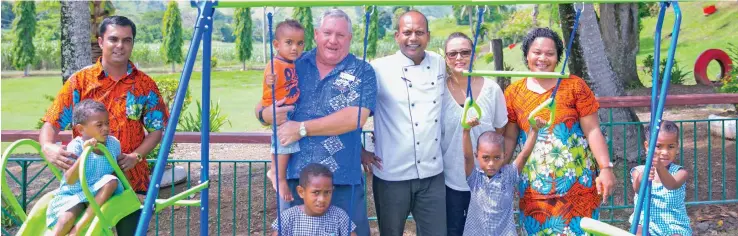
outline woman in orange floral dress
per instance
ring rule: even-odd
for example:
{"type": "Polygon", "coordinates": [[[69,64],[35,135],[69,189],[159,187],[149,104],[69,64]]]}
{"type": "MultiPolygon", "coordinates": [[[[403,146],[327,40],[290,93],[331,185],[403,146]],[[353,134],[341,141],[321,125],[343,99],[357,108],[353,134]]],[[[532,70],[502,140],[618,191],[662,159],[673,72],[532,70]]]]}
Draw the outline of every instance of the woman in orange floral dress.
{"type": "MultiPolygon", "coordinates": [[[[609,162],[608,149],[601,131],[597,113],[599,105],[593,93],[582,78],[573,75],[562,80],[555,99],[556,107],[556,115],[551,126],[541,129],[533,152],[524,167],[519,185],[520,201],[520,222],[529,235],[584,235],[579,223],[582,217],[597,217],[597,210],[602,200],[610,194],[615,179],[609,162]]],[[[509,122],[505,128],[506,150],[514,150],[515,145],[524,144],[526,139],[525,130],[529,129],[528,117],[531,111],[550,97],[557,83],[556,79],[523,78],[511,84],[505,91],[509,122]]],[[[556,33],[547,28],[538,28],[531,31],[525,38],[522,45],[524,60],[531,72],[553,72],[560,61],[564,50],[562,41],[556,33]]],[[[547,120],[550,113],[545,109],[536,115],[547,120]]],[[[506,153],[508,158],[512,157],[513,151],[506,153]]]]}

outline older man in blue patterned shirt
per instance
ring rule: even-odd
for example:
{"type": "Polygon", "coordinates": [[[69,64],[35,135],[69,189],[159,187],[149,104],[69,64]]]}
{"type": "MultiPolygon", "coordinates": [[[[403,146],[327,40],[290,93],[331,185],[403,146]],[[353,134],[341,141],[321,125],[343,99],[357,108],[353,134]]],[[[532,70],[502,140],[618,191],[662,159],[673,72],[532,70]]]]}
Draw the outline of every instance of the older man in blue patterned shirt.
{"type": "MultiPolygon", "coordinates": [[[[294,200],[289,205],[294,206],[303,204],[295,189],[298,183],[300,169],[311,163],[321,163],[333,171],[335,189],[333,195],[332,204],[341,208],[347,212],[357,227],[355,232],[360,236],[369,235],[369,230],[360,157],[361,147],[361,133],[357,126],[358,115],[361,115],[360,125],[363,126],[369,115],[374,111],[377,88],[375,72],[369,64],[349,53],[352,32],[350,16],[338,9],[332,9],[325,12],[320,21],[320,25],[314,32],[317,48],[302,55],[296,62],[296,72],[299,78],[298,86],[302,94],[294,106],[294,115],[288,121],[286,114],[293,107],[283,106],[277,108],[278,139],[284,145],[298,141],[301,151],[293,154],[288,161],[287,177],[294,200]]],[[[262,107],[257,105],[257,117],[265,124],[272,124],[272,107],[262,107]]]]}

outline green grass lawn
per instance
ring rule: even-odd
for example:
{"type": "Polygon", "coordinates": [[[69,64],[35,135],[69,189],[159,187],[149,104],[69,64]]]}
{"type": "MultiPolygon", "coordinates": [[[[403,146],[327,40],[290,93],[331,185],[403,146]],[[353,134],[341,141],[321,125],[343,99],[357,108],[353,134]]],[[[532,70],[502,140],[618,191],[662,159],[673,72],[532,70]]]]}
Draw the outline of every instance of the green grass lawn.
{"type": "MultiPolygon", "coordinates": [[[[729,2],[715,3],[718,9],[716,13],[707,17],[702,14],[702,2],[684,2],[680,4],[682,11],[682,18],[675,58],[685,70],[692,71],[695,62],[700,53],[708,49],[715,48],[724,50],[728,47],[727,43],[731,42],[735,43],[734,33],[738,31],[738,5],[734,2],[729,2]]],[[[653,54],[654,48],[654,33],[657,19],[654,17],[643,19],[643,28],[640,33],[640,49],[637,58],[638,66],[642,65],[641,61],[649,54],[653,54]]],[[[665,58],[671,38],[667,36],[671,34],[675,16],[671,8],[666,11],[661,36],[661,50],[662,58],[665,58]]],[[[714,77],[720,71],[717,62],[712,62],[708,68],[708,75],[714,77]]],[[[691,85],[695,84],[693,73],[685,78],[685,85],[691,85]]],[[[650,76],[647,80],[640,76],[645,86],[650,87],[650,76]]]]}

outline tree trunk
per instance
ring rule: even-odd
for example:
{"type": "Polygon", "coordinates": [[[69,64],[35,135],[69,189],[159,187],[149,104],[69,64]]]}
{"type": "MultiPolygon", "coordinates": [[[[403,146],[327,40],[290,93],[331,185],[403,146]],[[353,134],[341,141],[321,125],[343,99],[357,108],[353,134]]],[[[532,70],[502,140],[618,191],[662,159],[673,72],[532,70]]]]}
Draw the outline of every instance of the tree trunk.
{"type": "Polygon", "coordinates": [[[62,82],[64,83],[72,74],[86,66],[91,64],[90,29],[90,18],[81,16],[89,16],[90,12],[88,2],[84,1],[61,1],[61,54],[62,82]]]}
{"type": "Polygon", "coordinates": [[[532,16],[532,23],[533,27],[537,27],[538,25],[537,19],[539,12],[539,4],[534,4],[532,13],[531,18],[532,16]]]}
{"type": "Polygon", "coordinates": [[[171,73],[175,73],[175,64],[177,63],[171,63],[171,73]]]}
{"type": "MultiPolygon", "coordinates": [[[[577,33],[573,43],[569,65],[569,70],[572,74],[579,75],[586,81],[596,96],[625,96],[624,83],[614,72],[606,55],[605,48],[592,4],[585,4],[577,33]]],[[[620,160],[624,158],[633,162],[639,156],[637,145],[642,145],[643,133],[638,137],[638,126],[604,126],[603,132],[606,136],[606,143],[612,146],[612,160],[620,160]]],[[[600,109],[598,115],[602,123],[619,122],[635,122],[640,121],[631,108],[614,108],[612,109],[600,109]]],[[[571,4],[563,4],[559,6],[562,25],[562,30],[565,40],[569,40],[569,35],[573,26],[575,13],[571,4]]]]}
{"type": "Polygon", "coordinates": [[[242,63],[242,71],[246,71],[247,69],[246,68],[246,64],[244,60],[242,63]]]}
{"type": "Polygon", "coordinates": [[[31,65],[29,63],[24,69],[24,75],[22,76],[27,77],[29,76],[29,69],[31,65]]]}
{"type": "Polygon", "coordinates": [[[637,71],[636,56],[639,50],[638,13],[638,3],[623,3],[621,4],[600,4],[600,20],[599,25],[605,47],[606,54],[615,73],[624,83],[628,87],[643,87],[638,77],[637,71]]]}

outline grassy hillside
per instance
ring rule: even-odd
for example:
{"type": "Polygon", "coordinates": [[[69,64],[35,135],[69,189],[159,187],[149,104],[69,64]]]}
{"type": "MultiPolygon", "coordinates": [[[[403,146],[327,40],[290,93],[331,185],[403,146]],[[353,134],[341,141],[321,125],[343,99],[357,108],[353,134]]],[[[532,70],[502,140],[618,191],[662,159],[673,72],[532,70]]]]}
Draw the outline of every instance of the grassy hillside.
{"type": "MultiPolygon", "coordinates": [[[[738,2],[713,2],[716,6],[718,10],[715,14],[705,17],[702,12],[702,3],[696,2],[688,2],[680,3],[682,11],[682,19],[675,58],[685,70],[692,71],[695,61],[701,52],[711,48],[726,49],[729,42],[737,43],[734,36],[738,29],[738,2]]],[[[640,34],[640,50],[637,57],[638,66],[642,66],[641,60],[654,51],[654,34],[657,17],[643,19],[643,29],[640,34]]],[[[674,17],[673,10],[669,9],[665,15],[662,33],[661,53],[663,58],[665,58],[671,38],[669,35],[671,33],[674,23],[674,17]]],[[[708,75],[713,75],[713,77],[720,71],[717,62],[713,62],[708,69],[708,75]]],[[[685,80],[685,84],[690,85],[695,84],[692,73],[685,80]]],[[[641,76],[644,85],[650,87],[650,78],[645,78],[641,76]]]]}

